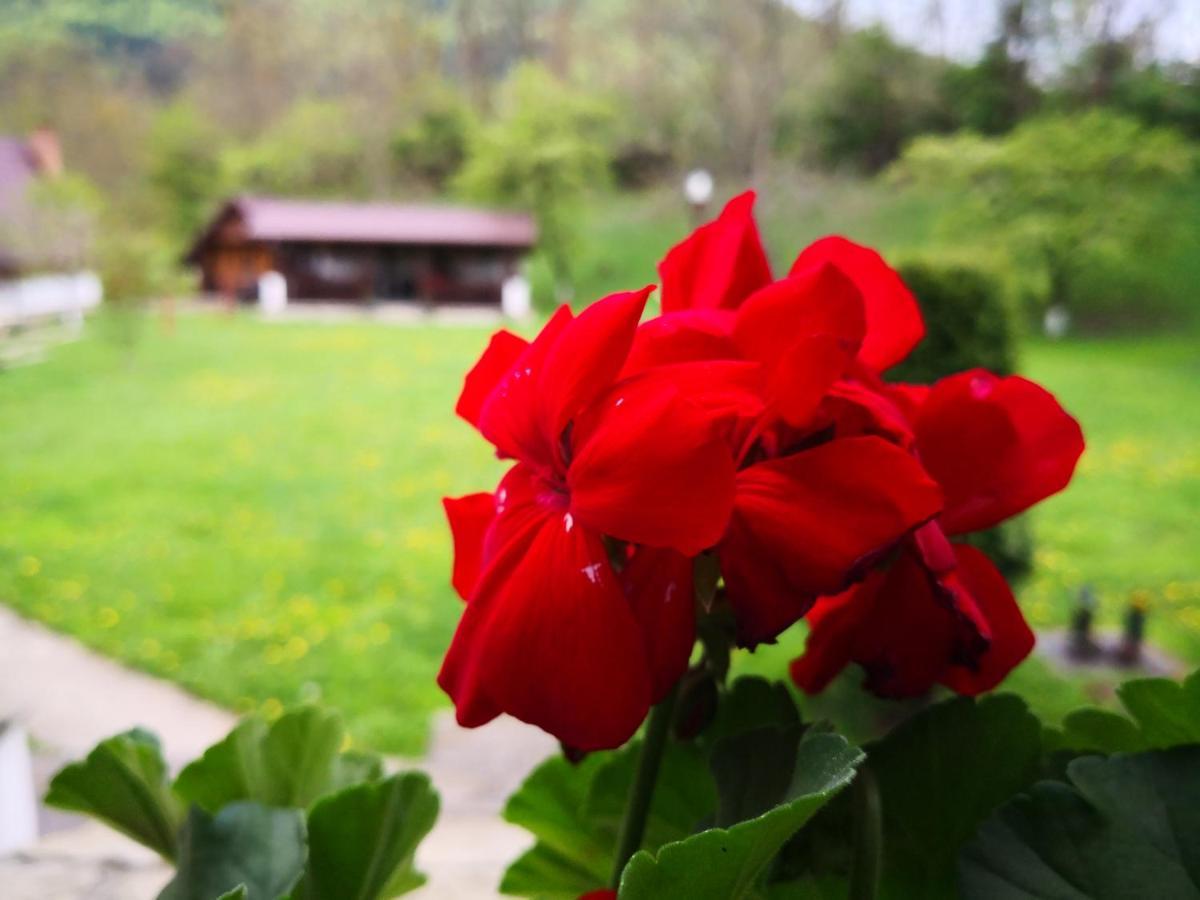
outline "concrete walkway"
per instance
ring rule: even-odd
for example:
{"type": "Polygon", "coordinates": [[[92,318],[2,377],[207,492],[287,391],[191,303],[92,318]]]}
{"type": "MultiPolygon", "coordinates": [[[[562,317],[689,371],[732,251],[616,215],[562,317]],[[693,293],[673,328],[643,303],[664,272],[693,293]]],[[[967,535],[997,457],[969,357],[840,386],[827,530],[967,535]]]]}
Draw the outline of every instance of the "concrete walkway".
{"type": "MultiPolygon", "coordinates": [[[[230,713],[192,696],[173,685],[127,669],[0,606],[0,719],[13,718],[31,734],[35,748],[35,778],[40,796],[53,773],[64,763],[82,757],[99,740],[139,724],[158,734],[169,764],[176,770],[226,734],[236,720],[230,713]]],[[[505,798],[538,762],[558,749],[555,741],[536,729],[505,718],[473,732],[459,729],[447,712],[435,718],[429,755],[415,764],[430,774],[442,797],[442,811],[436,827],[418,851],[418,865],[429,877],[428,886],[410,896],[424,900],[492,898],[504,867],[529,845],[529,836],[498,818],[505,798]]],[[[6,900],[153,900],[171,873],[154,854],[97,823],[45,809],[41,815],[42,838],[33,846],[0,859],[0,883],[6,900]]]]}

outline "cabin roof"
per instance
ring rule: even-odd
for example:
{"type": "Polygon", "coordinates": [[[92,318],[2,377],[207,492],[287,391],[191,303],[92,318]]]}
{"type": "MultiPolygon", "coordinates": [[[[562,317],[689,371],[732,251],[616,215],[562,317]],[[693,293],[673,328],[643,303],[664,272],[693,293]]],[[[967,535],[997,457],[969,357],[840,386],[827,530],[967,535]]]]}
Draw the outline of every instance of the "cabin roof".
{"type": "Polygon", "coordinates": [[[193,259],[215,234],[220,225],[234,215],[241,220],[246,239],[251,241],[433,245],[529,248],[536,242],[537,228],[529,214],[450,206],[317,201],[243,195],[227,202],[198,237],[187,258],[193,259]]]}

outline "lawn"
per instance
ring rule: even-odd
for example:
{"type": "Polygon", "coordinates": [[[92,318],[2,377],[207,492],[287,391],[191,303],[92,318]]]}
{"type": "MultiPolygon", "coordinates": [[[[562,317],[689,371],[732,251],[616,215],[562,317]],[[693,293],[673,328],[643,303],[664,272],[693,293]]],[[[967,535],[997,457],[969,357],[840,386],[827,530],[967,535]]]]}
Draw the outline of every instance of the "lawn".
{"type": "MultiPolygon", "coordinates": [[[[451,410],[461,376],[485,341],[487,331],[475,328],[268,324],[246,316],[190,315],[169,335],[148,320],[132,345],[115,340],[101,321],[81,343],[58,348],[47,363],[0,374],[0,600],[107,653],[237,709],[266,709],[316,695],[344,710],[356,739],[383,749],[416,753],[424,738],[429,711],[446,703],[432,680],[458,614],[459,602],[448,587],[449,547],[438,498],[491,486],[501,467],[451,410]]],[[[1022,592],[1029,614],[1039,626],[1061,625],[1080,584],[1094,585],[1112,622],[1133,590],[1144,591],[1152,606],[1151,636],[1188,660],[1200,663],[1200,444],[1200,358],[1194,341],[1178,337],[1033,345],[1025,349],[1026,370],[1049,385],[1082,420],[1091,445],[1075,486],[1037,511],[1038,571],[1022,592]]],[[[1083,697],[1076,684],[1047,692],[1047,676],[1035,662],[1014,683],[1051,710],[1065,708],[1083,697]]],[[[799,642],[793,635],[773,654],[760,654],[756,666],[773,665],[799,642]]]]}

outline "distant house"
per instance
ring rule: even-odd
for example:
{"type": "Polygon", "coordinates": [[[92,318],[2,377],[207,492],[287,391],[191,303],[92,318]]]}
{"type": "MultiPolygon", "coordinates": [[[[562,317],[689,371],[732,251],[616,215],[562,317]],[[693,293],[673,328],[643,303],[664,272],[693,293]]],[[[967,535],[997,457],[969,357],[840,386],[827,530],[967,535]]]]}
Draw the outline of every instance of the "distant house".
{"type": "Polygon", "coordinates": [[[28,136],[0,136],[0,278],[12,278],[31,268],[37,268],[43,248],[29,247],[27,237],[30,227],[30,213],[29,208],[31,188],[40,179],[57,177],[63,170],[62,154],[56,134],[48,129],[40,129],[28,136]]]}
{"type": "Polygon", "coordinates": [[[195,241],[185,260],[200,269],[203,290],[229,297],[253,298],[261,275],[274,271],[284,276],[289,300],[406,300],[437,304],[500,304],[502,288],[536,240],[536,227],[529,215],[455,207],[311,201],[245,196],[227,201],[195,241]]]}

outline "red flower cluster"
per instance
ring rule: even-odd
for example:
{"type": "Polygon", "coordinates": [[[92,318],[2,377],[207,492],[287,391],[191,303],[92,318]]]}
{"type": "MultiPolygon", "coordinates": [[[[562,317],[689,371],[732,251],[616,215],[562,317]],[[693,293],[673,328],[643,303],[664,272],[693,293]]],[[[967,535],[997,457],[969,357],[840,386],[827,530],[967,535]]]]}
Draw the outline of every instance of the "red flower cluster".
{"type": "Polygon", "coordinates": [[[598,749],[622,744],[686,670],[695,640],[694,558],[714,553],[743,647],[770,640],[808,613],[812,631],[807,652],[792,671],[801,686],[816,690],[851,660],[866,667],[872,689],[891,694],[917,693],[938,680],[965,693],[989,688],[1029,651],[1031,637],[1003,580],[982,554],[945,538],[992,525],[1065,486],[1083,445],[1078,427],[1046,392],[1023,379],[968,372],[927,388],[886,385],[879,374],[905,357],[925,332],[917,304],[897,274],[873,251],[840,238],[824,238],[802,252],[785,278],[774,280],[752,216],[753,194],[744,194],[679,245],[661,262],[662,315],[639,322],[651,288],[601,299],[576,317],[563,306],[531,343],[500,330],[468,376],[456,410],[514,464],[495,492],[444,501],[455,540],[454,586],[468,602],[438,680],[455,701],[459,723],[474,727],[504,712],[540,726],[576,749],[598,749]]]}

